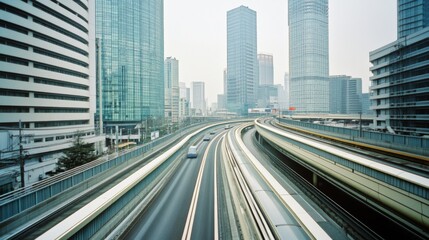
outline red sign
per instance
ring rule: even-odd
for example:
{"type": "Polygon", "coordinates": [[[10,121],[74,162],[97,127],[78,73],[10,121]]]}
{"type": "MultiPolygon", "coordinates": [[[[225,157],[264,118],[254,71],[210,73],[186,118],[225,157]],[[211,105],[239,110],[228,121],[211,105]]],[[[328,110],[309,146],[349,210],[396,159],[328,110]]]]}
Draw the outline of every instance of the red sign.
{"type": "Polygon", "coordinates": [[[296,107],[289,107],[289,110],[292,111],[296,110],[296,107]]]}

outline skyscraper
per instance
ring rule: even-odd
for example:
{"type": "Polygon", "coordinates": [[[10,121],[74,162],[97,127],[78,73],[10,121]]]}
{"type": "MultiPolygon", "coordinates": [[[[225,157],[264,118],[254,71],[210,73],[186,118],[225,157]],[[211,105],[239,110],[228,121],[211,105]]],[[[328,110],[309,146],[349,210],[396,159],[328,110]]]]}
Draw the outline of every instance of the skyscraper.
{"type": "Polygon", "coordinates": [[[40,176],[44,177],[44,172],[39,172],[43,167],[45,171],[55,170],[58,158],[62,156],[62,151],[72,146],[73,136],[81,133],[85,142],[96,143],[97,151],[101,149],[104,136],[97,136],[94,130],[94,115],[95,75],[95,25],[94,20],[95,10],[94,1],[84,1],[79,5],[72,1],[63,1],[59,4],[52,1],[2,1],[0,11],[2,22],[0,29],[0,129],[0,160],[16,160],[19,156],[19,129],[21,124],[22,134],[22,146],[26,156],[26,163],[30,162],[33,167],[42,162],[44,166],[25,175],[25,184],[38,181],[40,176]],[[74,9],[73,14],[70,9],[74,9]]]}
{"type": "Polygon", "coordinates": [[[356,114],[361,113],[362,109],[362,79],[360,78],[351,78],[347,81],[346,90],[347,88],[346,103],[346,113],[349,114],[356,114]]]}
{"type": "Polygon", "coordinates": [[[227,92],[227,69],[225,68],[223,72],[223,76],[224,90],[223,94],[226,96],[227,92]]]}
{"type": "Polygon", "coordinates": [[[284,101],[282,106],[281,104],[281,108],[287,110],[289,108],[290,104],[290,83],[289,74],[287,71],[284,75],[284,101]]]}
{"type": "Polygon", "coordinates": [[[291,106],[295,107],[297,112],[314,113],[325,113],[329,111],[329,56],[328,33],[328,0],[288,0],[289,47],[289,60],[290,82],[290,98],[291,106]]]}
{"type": "Polygon", "coordinates": [[[259,85],[273,85],[274,81],[273,72],[273,56],[269,54],[258,54],[259,77],[259,85]]]}
{"type": "Polygon", "coordinates": [[[357,114],[362,111],[362,80],[359,78],[353,78],[349,76],[343,75],[336,75],[334,76],[330,76],[330,80],[329,84],[330,88],[330,97],[329,95],[330,103],[330,113],[339,114],[357,114]]]}
{"type": "Polygon", "coordinates": [[[200,116],[204,116],[206,115],[206,111],[205,92],[205,83],[203,82],[192,82],[191,88],[192,94],[192,106],[195,110],[196,115],[200,116]]]}
{"type": "Polygon", "coordinates": [[[256,103],[257,92],[257,88],[259,84],[258,75],[257,46],[256,12],[244,6],[240,6],[227,12],[227,98],[227,102],[228,110],[243,115],[247,114],[248,108],[254,107],[256,103]]]}
{"type": "Polygon", "coordinates": [[[136,124],[144,121],[148,118],[164,118],[164,65],[163,0],[134,0],[122,1],[96,0],[96,22],[97,26],[96,35],[100,40],[100,58],[101,62],[100,71],[100,78],[102,82],[102,104],[103,120],[108,129],[118,124],[131,130],[135,129],[136,124]]]}
{"type": "Polygon", "coordinates": [[[179,120],[182,121],[183,121],[184,118],[189,116],[190,100],[190,89],[186,87],[186,83],[184,82],[179,82],[179,120]]]}
{"type": "Polygon", "coordinates": [[[369,93],[363,93],[362,96],[362,114],[371,115],[375,114],[373,113],[375,112],[370,109],[370,98],[369,93]]]}
{"type": "Polygon", "coordinates": [[[397,33],[398,39],[418,31],[424,28],[429,26],[429,1],[425,0],[398,0],[397,3],[398,4],[397,9],[397,21],[398,19],[397,33]]]}
{"type": "Polygon", "coordinates": [[[164,66],[164,77],[165,81],[164,82],[165,90],[164,95],[165,93],[165,114],[166,120],[170,123],[178,123],[179,117],[179,67],[178,60],[169,56],[165,61],[164,66]]]}
{"type": "Polygon", "coordinates": [[[395,41],[382,47],[370,52],[370,61],[373,65],[370,69],[373,75],[370,79],[371,83],[370,92],[371,109],[375,112],[374,125],[376,129],[393,133],[407,134],[412,135],[429,135],[429,102],[429,92],[428,88],[429,84],[428,72],[429,66],[427,59],[429,59],[429,25],[428,27],[429,18],[428,1],[418,0],[412,1],[398,0],[398,39],[395,41]]]}
{"type": "Polygon", "coordinates": [[[330,113],[335,114],[345,114],[347,110],[346,104],[347,94],[347,82],[350,78],[349,76],[341,75],[337,75],[333,76],[330,76],[330,80],[329,84],[330,88],[330,93],[329,97],[330,101],[329,107],[330,105],[330,113]]]}

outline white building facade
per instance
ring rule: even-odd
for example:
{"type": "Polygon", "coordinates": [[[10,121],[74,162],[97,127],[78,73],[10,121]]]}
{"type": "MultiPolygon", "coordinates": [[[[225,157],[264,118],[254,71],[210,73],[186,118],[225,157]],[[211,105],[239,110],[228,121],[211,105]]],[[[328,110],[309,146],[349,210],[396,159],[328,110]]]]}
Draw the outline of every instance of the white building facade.
{"type": "Polygon", "coordinates": [[[26,160],[26,165],[36,168],[33,164],[50,162],[49,167],[44,166],[42,170],[32,174],[26,171],[26,185],[44,177],[45,172],[53,170],[56,162],[61,155],[63,150],[72,146],[73,137],[78,133],[82,135],[85,142],[94,143],[98,152],[103,151],[104,137],[97,134],[94,128],[95,92],[95,1],[82,1],[80,5],[74,1],[63,1],[59,4],[52,1],[2,1],[3,6],[0,10],[0,17],[3,23],[0,29],[1,44],[0,51],[0,160],[11,160],[19,158],[19,129],[21,128],[23,155],[26,160]]]}
{"type": "Polygon", "coordinates": [[[184,118],[189,117],[190,103],[190,91],[188,87],[187,89],[185,82],[179,82],[179,120],[182,121],[183,121],[184,118]]]}
{"type": "Polygon", "coordinates": [[[171,57],[167,57],[164,63],[164,81],[165,113],[165,117],[167,122],[173,124],[177,124],[179,120],[179,61],[176,59],[171,57]]]}
{"type": "Polygon", "coordinates": [[[203,82],[192,82],[191,89],[192,93],[192,108],[195,109],[195,115],[198,116],[206,116],[207,114],[206,104],[205,97],[205,83],[203,82]]]}

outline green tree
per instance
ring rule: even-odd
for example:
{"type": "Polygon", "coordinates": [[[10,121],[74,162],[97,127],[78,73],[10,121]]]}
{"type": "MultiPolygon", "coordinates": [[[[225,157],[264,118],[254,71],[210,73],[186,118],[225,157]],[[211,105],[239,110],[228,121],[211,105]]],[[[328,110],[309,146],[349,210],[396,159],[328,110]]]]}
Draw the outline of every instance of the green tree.
{"type": "Polygon", "coordinates": [[[65,168],[66,169],[71,169],[84,164],[90,162],[94,160],[98,157],[94,152],[93,144],[91,143],[85,143],[82,139],[80,134],[77,134],[73,143],[72,147],[64,151],[64,156],[61,157],[58,162],[58,167],[61,169],[65,168]]]}

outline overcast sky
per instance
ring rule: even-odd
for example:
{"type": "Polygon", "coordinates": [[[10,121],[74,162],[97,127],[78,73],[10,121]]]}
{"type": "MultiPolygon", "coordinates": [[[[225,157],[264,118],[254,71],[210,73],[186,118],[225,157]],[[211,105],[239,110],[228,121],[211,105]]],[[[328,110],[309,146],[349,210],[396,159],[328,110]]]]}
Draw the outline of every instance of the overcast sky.
{"type": "MultiPolygon", "coordinates": [[[[172,56],[179,60],[179,81],[185,82],[189,88],[192,81],[204,81],[206,85],[206,96],[210,104],[217,101],[217,94],[223,93],[223,70],[226,66],[227,59],[226,40],[226,12],[241,5],[247,6],[257,12],[258,53],[268,53],[273,54],[274,68],[274,82],[283,85],[283,75],[289,69],[288,53],[287,0],[164,0],[164,21],[165,57],[172,56]]],[[[363,91],[368,92],[370,72],[369,52],[395,40],[396,36],[396,0],[329,0],[329,31],[330,75],[336,75],[343,74],[363,78],[363,91]]]]}

